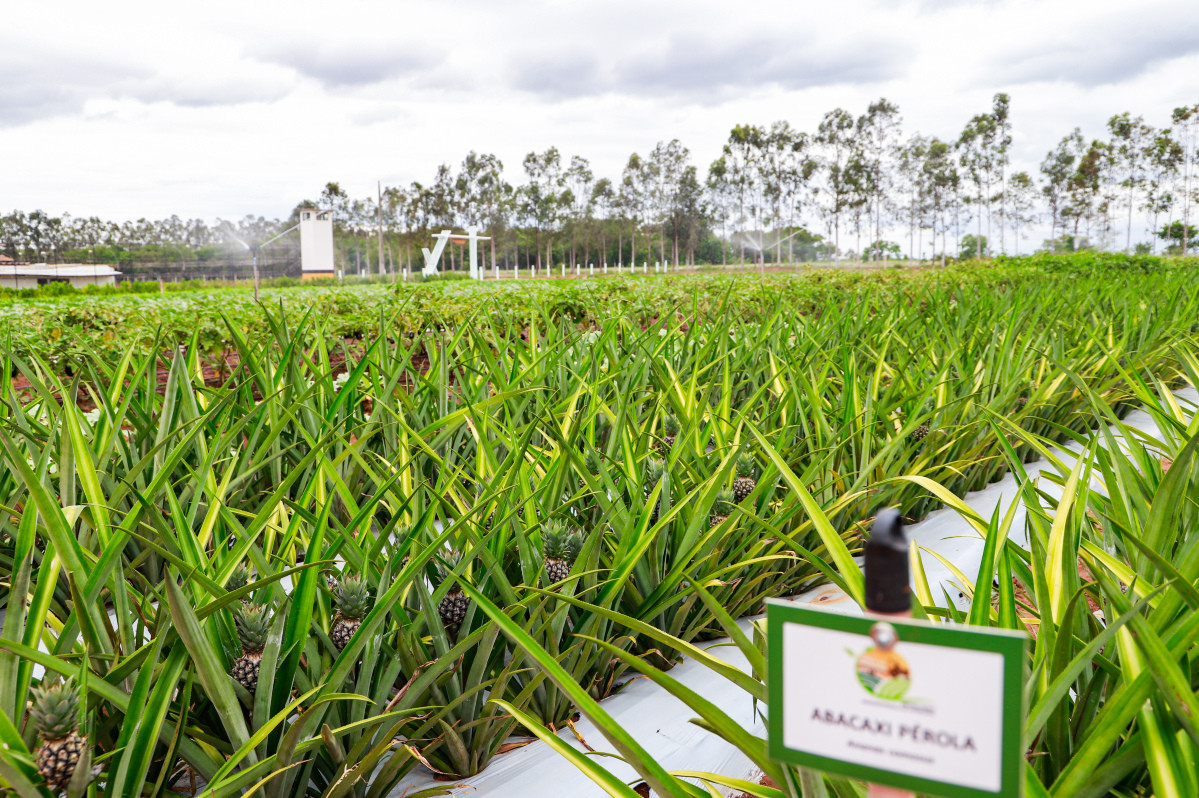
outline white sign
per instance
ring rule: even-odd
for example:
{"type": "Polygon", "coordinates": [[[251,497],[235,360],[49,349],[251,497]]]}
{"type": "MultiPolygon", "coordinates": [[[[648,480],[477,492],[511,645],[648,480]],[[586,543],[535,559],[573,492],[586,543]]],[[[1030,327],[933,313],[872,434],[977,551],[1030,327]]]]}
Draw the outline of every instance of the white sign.
{"type": "Polygon", "coordinates": [[[803,665],[784,672],[784,743],[787,747],[921,777],[949,781],[989,791],[998,791],[1001,778],[1001,757],[1003,657],[999,654],[900,642],[884,658],[868,636],[792,624],[784,632],[784,661],[803,665]],[[864,686],[858,663],[873,654],[881,668],[903,671],[880,679],[904,693],[882,698],[864,686]]]}
{"type": "Polygon", "coordinates": [[[1022,755],[1023,683],[1025,636],[1005,630],[980,629],[908,620],[853,617],[772,602],[768,605],[769,703],[770,753],[777,759],[882,784],[942,796],[1018,796],[1022,755]]]}

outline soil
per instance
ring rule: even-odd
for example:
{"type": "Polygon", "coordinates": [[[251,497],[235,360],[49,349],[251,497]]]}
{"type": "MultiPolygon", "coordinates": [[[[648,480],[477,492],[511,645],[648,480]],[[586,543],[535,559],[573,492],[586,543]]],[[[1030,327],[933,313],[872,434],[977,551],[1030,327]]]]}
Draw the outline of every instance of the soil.
{"type": "MultiPolygon", "coordinates": [[[[771,788],[778,789],[778,785],[775,783],[767,776],[763,775],[758,782],[760,785],[771,788]]],[[[732,797],[733,798],[755,798],[752,796],[744,792],[732,797]]]]}
{"type": "MultiPolygon", "coordinates": [[[[237,352],[227,351],[221,355],[204,357],[201,362],[201,370],[204,386],[213,389],[229,386],[230,382],[241,370],[240,358],[237,352]]],[[[14,391],[22,405],[33,401],[38,397],[31,382],[22,374],[14,377],[12,383],[14,391]]],[[[155,376],[158,394],[164,394],[170,371],[171,352],[162,354],[155,376]]],[[[329,359],[332,368],[330,376],[335,377],[348,371],[346,354],[342,352],[330,352],[329,359]]],[[[96,405],[90,392],[81,383],[76,400],[76,407],[85,412],[95,409],[96,405]]],[[[410,358],[409,366],[420,374],[426,374],[429,368],[429,358],[423,354],[410,358]]],[[[252,390],[255,401],[262,399],[261,393],[255,385],[252,390]]],[[[410,379],[403,379],[400,384],[407,389],[411,389],[413,384],[410,379]]],[[[360,348],[360,343],[348,338],[345,345],[360,348]]],[[[61,402],[62,396],[56,393],[52,395],[56,401],[61,402]]]]}

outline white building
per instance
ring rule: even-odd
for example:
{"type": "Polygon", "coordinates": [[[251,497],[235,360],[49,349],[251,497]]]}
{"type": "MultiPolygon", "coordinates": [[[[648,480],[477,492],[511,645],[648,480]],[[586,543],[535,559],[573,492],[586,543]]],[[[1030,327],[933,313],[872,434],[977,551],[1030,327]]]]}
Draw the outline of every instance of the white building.
{"type": "Polygon", "coordinates": [[[38,264],[0,264],[0,288],[11,289],[29,289],[55,282],[67,282],[77,289],[81,289],[89,285],[114,285],[119,272],[109,265],[75,264],[38,264]]]}

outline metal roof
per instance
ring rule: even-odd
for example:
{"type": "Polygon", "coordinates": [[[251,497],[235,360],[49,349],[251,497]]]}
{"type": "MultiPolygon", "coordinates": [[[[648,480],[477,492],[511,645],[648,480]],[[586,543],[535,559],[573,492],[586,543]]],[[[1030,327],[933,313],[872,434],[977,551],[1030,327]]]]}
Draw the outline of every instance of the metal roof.
{"type": "Polygon", "coordinates": [[[0,277],[77,277],[110,276],[121,274],[111,266],[104,264],[54,264],[38,263],[36,264],[0,264],[0,277]]]}

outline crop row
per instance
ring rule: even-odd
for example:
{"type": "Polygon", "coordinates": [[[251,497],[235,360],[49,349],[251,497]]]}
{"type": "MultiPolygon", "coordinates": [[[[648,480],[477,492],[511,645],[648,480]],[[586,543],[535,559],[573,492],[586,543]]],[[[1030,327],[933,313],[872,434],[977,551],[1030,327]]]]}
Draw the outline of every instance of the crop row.
{"type": "Polygon", "coordinates": [[[75,356],[69,380],[38,351],[6,357],[0,432],[0,555],[6,611],[0,646],[0,774],[25,795],[45,795],[38,756],[50,750],[79,786],[95,768],[100,795],[163,795],[182,774],[195,775],[212,795],[241,795],[260,783],[265,795],[382,795],[415,767],[466,778],[486,765],[524,720],[559,729],[582,705],[614,693],[639,665],[666,670],[691,643],[726,633],[725,619],[759,611],[764,601],[829,579],[854,593],[858,572],[852,558],[877,507],[896,504],[910,520],[922,517],[944,497],[982,487],[1037,451],[1038,439],[1064,440],[1094,427],[1096,398],[1121,416],[1138,399],[1196,379],[1193,340],[1199,321],[1199,290],[1184,272],[1116,275],[1100,281],[1000,270],[921,277],[837,277],[835,291],[810,282],[770,297],[764,283],[715,290],[666,306],[649,329],[632,309],[588,325],[539,305],[518,325],[469,292],[457,323],[412,328],[402,316],[378,315],[379,334],[343,347],[337,317],[257,310],[263,335],[225,327],[237,364],[214,386],[204,380],[200,346],[172,347],[164,384],[157,377],[167,337],[75,356]],[[72,708],[83,744],[63,744],[63,710],[47,720],[53,702],[72,708]],[[514,645],[506,631],[515,624],[536,646],[514,645]],[[563,690],[546,655],[578,690],[563,690]],[[727,298],[736,291],[758,291],[752,303],[727,298]],[[18,402],[12,374],[28,387],[18,402]]]}

